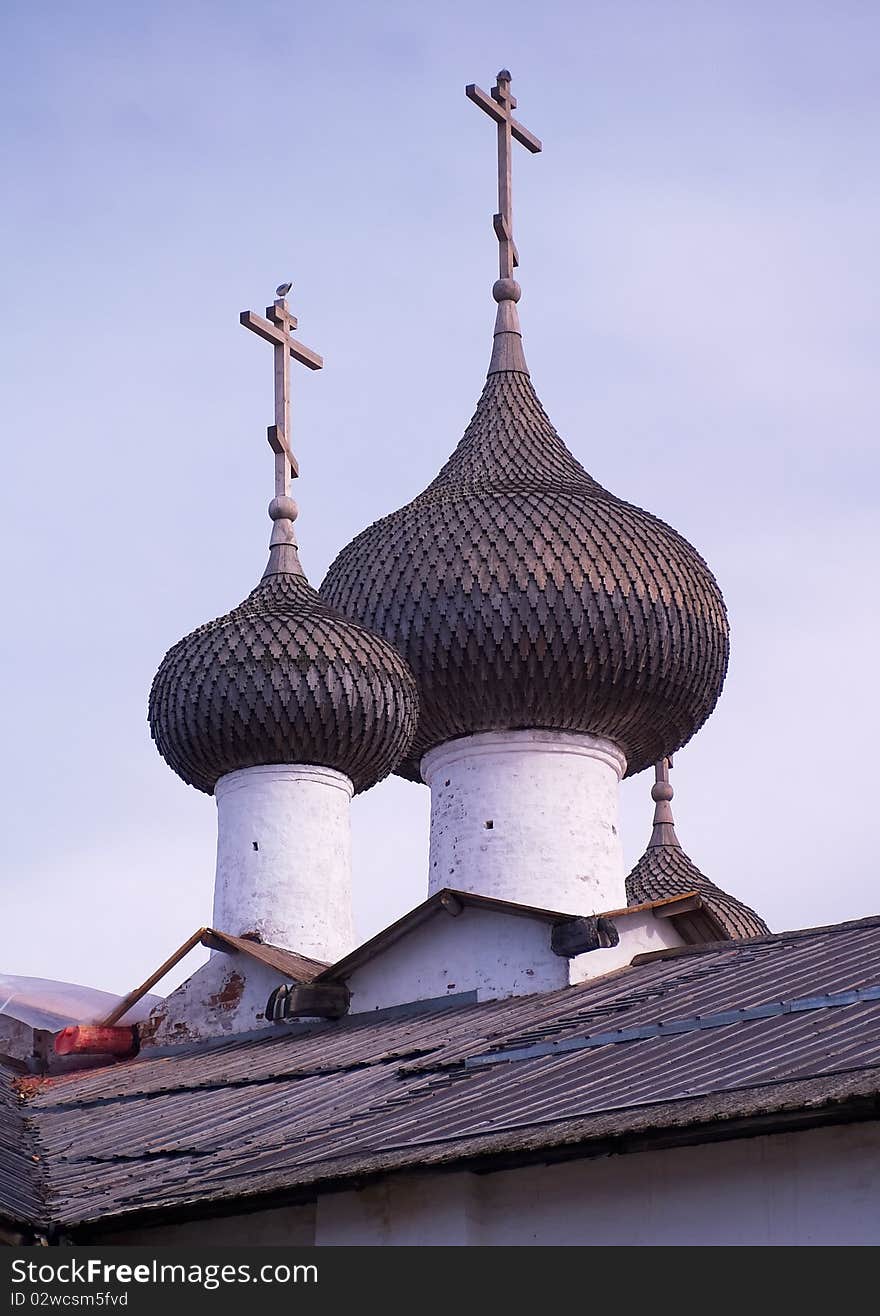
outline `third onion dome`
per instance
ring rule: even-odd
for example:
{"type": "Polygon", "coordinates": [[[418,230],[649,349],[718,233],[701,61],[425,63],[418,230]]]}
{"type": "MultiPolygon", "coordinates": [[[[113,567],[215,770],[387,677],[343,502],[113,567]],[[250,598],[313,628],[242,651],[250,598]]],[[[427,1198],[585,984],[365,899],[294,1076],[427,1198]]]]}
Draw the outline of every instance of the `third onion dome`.
{"type": "MultiPolygon", "coordinates": [[[[626,893],[629,906],[672,899],[694,894],[698,896],[703,910],[710,916],[723,939],[738,939],[768,935],[769,927],[756,911],[720,888],[701,872],[681,847],[675,829],[671,805],[674,793],[669,780],[670,759],[664,758],[655,767],[655,782],[651,792],[655,805],[652,834],[645,852],[626,878],[626,893]]],[[[679,919],[677,924],[688,942],[687,923],[679,919]]],[[[701,932],[693,940],[704,940],[701,932]]]]}
{"type": "MultiPolygon", "coordinates": [[[[384,636],[406,659],[418,684],[420,712],[415,741],[397,773],[418,781],[420,760],[427,751],[452,739],[489,731],[538,728],[592,734],[613,740],[626,755],[628,775],[644,770],[688,741],[711,713],[720,695],[728,660],[728,622],[721,592],[707,564],[687,540],[662,520],[606,490],[570,452],[540,404],[525,363],[517,306],[521,289],[512,277],[500,277],[492,291],[498,306],[492,357],[485,387],[463,438],[434,481],[415,500],[364,530],[337,556],[320,590],[324,598],[342,613],[384,636]]],[[[510,223],[496,215],[503,275],[512,269],[511,254],[510,223]]],[[[509,94],[509,74],[500,76],[493,94],[497,108],[509,94]]]]}

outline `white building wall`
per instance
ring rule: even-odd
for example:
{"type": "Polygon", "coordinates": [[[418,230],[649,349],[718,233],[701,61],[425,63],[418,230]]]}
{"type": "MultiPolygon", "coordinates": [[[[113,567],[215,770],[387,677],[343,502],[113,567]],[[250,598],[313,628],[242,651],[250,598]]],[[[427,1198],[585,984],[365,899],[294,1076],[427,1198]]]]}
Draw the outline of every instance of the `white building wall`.
{"type": "Polygon", "coordinates": [[[240,953],[216,952],[182,984],[154,1009],[140,1029],[141,1050],[203,1041],[207,1038],[229,1036],[276,1025],[266,1021],[266,1007],[271,991],[287,981],[278,972],[240,953]]]}
{"type": "MultiPolygon", "coordinates": [[[[111,1245],[155,1247],[174,1246],[279,1246],[294,1247],[311,1246],[314,1242],[315,1203],[308,1203],[288,1207],[153,1226],[146,1225],[133,1229],[97,1236],[96,1243],[111,1245]]],[[[248,1305],[242,1304],[243,1311],[248,1305]]]]}
{"type": "Polygon", "coordinates": [[[478,1001],[555,990],[569,984],[569,960],[554,954],[550,946],[551,924],[542,920],[465,906],[455,918],[442,910],[386,948],[349,976],[347,984],[351,993],[351,1014],[475,991],[478,1001]]]}
{"type": "Polygon", "coordinates": [[[480,1206],[477,1176],[466,1173],[414,1176],[401,1191],[388,1180],[355,1192],[346,1192],[318,1197],[315,1218],[315,1244],[319,1246],[355,1245],[360,1246],[467,1246],[481,1242],[480,1206]]]}
{"type": "Polygon", "coordinates": [[[321,1196],[317,1202],[315,1242],[321,1245],[592,1245],[597,1246],[668,1245],[880,1245],[880,1124],[874,1122],[591,1160],[580,1160],[479,1175],[464,1172],[391,1177],[363,1190],[321,1196]]]}
{"type": "Polygon", "coordinates": [[[351,889],[350,779],[332,769],[305,765],[274,765],[239,770],[222,777],[214,788],[218,811],[218,838],[213,927],[236,936],[256,932],[262,941],[331,963],[350,951],[354,944],[351,889]]]}
{"type": "Polygon", "coordinates": [[[467,1172],[397,1174],[362,1189],[320,1195],[316,1202],[221,1218],[137,1228],[97,1239],[119,1245],[232,1244],[402,1246],[529,1245],[606,1246],[820,1246],[880,1244],[880,1122],[870,1122],[651,1152],[542,1165],[478,1175],[467,1172]]]}
{"type": "Polygon", "coordinates": [[[447,742],[423,756],[421,774],[431,790],[429,894],[448,887],[573,914],[591,914],[626,905],[625,877],[619,825],[619,784],[626,765],[622,753],[612,742],[590,735],[534,730],[483,733],[447,742]]]}
{"type": "Polygon", "coordinates": [[[569,982],[573,984],[592,979],[629,964],[636,955],[677,947],[685,944],[672,919],[655,916],[650,910],[640,913],[623,915],[614,920],[619,936],[619,945],[589,952],[573,957],[569,962],[569,982]]]}
{"type": "Polygon", "coordinates": [[[551,943],[552,924],[544,919],[465,905],[456,917],[442,909],[381,950],[347,978],[352,1014],[475,991],[477,1001],[547,992],[603,975],[630,963],[636,954],[683,945],[672,919],[656,918],[650,911],[620,916],[615,921],[620,940],[617,946],[583,953],[570,959],[554,953],[551,943]]]}

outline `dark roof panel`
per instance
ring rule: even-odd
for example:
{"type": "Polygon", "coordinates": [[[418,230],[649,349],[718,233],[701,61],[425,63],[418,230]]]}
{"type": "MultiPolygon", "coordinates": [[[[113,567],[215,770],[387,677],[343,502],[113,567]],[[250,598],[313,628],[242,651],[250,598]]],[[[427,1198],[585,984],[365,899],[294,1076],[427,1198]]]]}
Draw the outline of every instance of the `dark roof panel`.
{"type": "Polygon", "coordinates": [[[23,1075],[23,1071],[0,1060],[0,1219],[22,1224],[32,1224],[42,1218],[42,1180],[41,1167],[31,1141],[17,1084],[23,1075]]]}
{"type": "Polygon", "coordinates": [[[71,1224],[129,1212],[279,1191],[401,1165],[424,1165],[528,1145],[555,1145],[647,1127],[741,1117],[757,1110],[791,1109],[800,1100],[820,1103],[880,1092],[880,992],[870,993],[880,978],[880,918],[831,928],[716,944],[681,958],[658,959],[558,992],[405,1015],[349,1017],[339,1022],[274,1030],[261,1037],[159,1057],[144,1055],[124,1064],[46,1081],[30,1099],[28,1111],[48,1173],[48,1213],[71,1224]],[[551,1055],[547,1044],[641,1027],[647,1036],[551,1055]],[[735,1012],[786,1001],[790,1011],[742,1021],[735,1012]],[[521,1060],[506,1057],[505,1048],[539,1048],[521,1060]],[[691,1030],[658,1035],[660,1021],[691,1030]],[[708,1017],[712,1027],[693,1027],[693,1020],[708,1017]]]}

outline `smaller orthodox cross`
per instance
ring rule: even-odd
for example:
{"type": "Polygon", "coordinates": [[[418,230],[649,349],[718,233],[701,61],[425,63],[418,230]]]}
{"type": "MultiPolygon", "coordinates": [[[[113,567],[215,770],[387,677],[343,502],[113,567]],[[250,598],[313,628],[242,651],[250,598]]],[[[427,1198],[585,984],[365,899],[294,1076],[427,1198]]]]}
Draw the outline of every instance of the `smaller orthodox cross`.
{"type": "Polygon", "coordinates": [[[278,287],[275,303],[266,309],[267,320],[250,311],[240,312],[240,323],[271,343],[274,347],[275,423],[267,429],[269,443],[275,454],[275,497],[289,496],[291,478],[298,476],[298,465],[291,446],[290,411],[290,356],[313,371],[323,368],[323,358],[293,338],[291,331],[297,328],[297,320],[289,311],[286,298],[291,284],[283,284],[278,287]]]}
{"type": "Polygon", "coordinates": [[[511,73],[503,68],[497,75],[497,82],[489,95],[472,83],[465,87],[466,95],[496,122],[498,143],[498,213],[492,218],[499,245],[499,278],[511,280],[515,266],[519,264],[512,228],[512,206],[511,145],[513,137],[533,153],[542,151],[542,142],[511,116],[518,103],[510,91],[511,73]]]}

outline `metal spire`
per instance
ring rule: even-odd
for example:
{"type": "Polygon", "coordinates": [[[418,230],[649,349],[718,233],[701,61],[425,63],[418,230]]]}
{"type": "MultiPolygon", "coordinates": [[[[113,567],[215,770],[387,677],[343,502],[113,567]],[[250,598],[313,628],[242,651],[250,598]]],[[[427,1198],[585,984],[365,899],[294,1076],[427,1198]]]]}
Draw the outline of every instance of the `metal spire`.
{"type": "Polygon", "coordinates": [[[298,477],[298,465],[291,447],[290,402],[290,357],[314,371],[323,368],[323,358],[293,338],[291,331],[297,327],[297,318],[289,313],[287,301],[290,282],[278,286],[274,304],[266,309],[267,320],[250,311],[240,312],[240,323],[272,344],[274,351],[274,381],[275,423],[267,428],[268,440],[275,454],[275,495],[269,505],[269,515],[274,524],[270,540],[270,556],[263,578],[282,573],[304,575],[298,557],[294,523],[299,509],[290,494],[291,479],[298,477]]]}
{"type": "Polygon", "coordinates": [[[512,195],[512,140],[516,139],[533,154],[542,151],[542,143],[512,116],[517,103],[510,90],[511,73],[502,68],[490,96],[473,83],[465,87],[466,95],[494,120],[497,126],[498,158],[498,211],[492,219],[499,246],[499,277],[493,288],[493,296],[498,304],[493,351],[488,374],[504,371],[517,371],[528,374],[522,347],[521,332],[516,304],[522,292],[512,273],[519,263],[513,235],[512,195]]]}
{"type": "Polygon", "coordinates": [[[655,766],[655,783],[651,791],[652,798],[655,802],[655,808],[652,834],[647,849],[666,846],[681,848],[674,827],[674,822],[671,806],[674,792],[669,780],[669,769],[672,765],[672,757],[667,757],[660,760],[655,766]]]}

